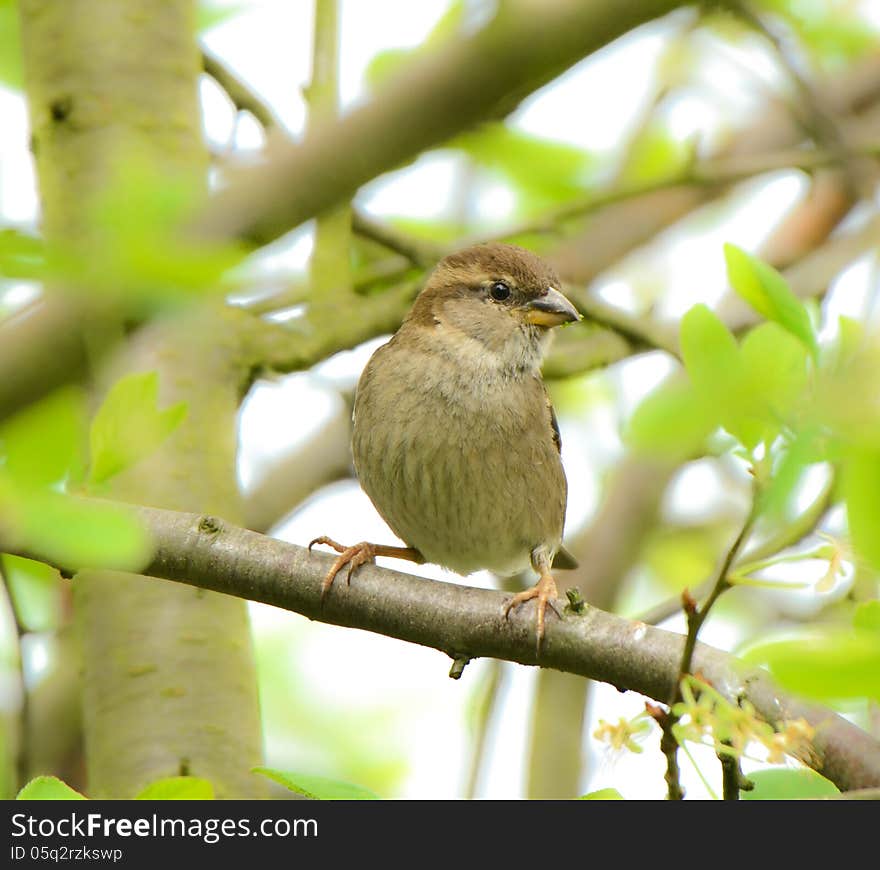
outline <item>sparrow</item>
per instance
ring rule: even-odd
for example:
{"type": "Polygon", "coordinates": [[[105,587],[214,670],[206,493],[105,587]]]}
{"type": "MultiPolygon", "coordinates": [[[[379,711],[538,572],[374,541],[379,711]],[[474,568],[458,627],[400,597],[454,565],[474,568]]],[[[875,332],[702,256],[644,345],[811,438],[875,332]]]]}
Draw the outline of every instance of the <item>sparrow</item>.
{"type": "Polygon", "coordinates": [[[537,584],[506,601],[503,616],[526,601],[537,599],[536,632],[539,653],[544,635],[546,609],[559,597],[551,568],[577,566],[561,545],[568,487],[560,456],[560,430],[539,370],[553,327],[580,320],[579,312],[559,290],[560,280],[550,265],[532,252],[513,245],[491,243],[472,246],[446,257],[437,265],[396,334],[373,354],[360,377],[353,408],[352,458],[360,484],[390,528],[408,546],[400,547],[362,542],[348,548],[323,535],[309,543],[329,545],[339,554],[323,581],[322,598],[341,569],[348,565],[347,582],[358,567],[381,555],[437,564],[463,576],[485,568],[499,575],[512,575],[531,568],[538,574],[537,584]]]}

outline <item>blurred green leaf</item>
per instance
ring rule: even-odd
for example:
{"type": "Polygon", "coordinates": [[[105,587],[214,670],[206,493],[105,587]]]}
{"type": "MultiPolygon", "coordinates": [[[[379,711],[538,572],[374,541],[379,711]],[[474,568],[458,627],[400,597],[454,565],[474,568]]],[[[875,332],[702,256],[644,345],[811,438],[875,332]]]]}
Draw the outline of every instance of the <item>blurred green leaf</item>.
{"type": "Polygon", "coordinates": [[[16,483],[33,486],[39,486],[60,482],[73,469],[82,464],[85,426],[85,398],[80,388],[70,387],[55,392],[46,398],[25,408],[0,426],[0,466],[16,483]]]}
{"type": "Polygon", "coordinates": [[[46,273],[46,258],[44,246],[42,240],[21,231],[10,229],[0,231],[0,276],[8,278],[24,280],[32,280],[42,278],[46,273]]]}
{"type": "Polygon", "coordinates": [[[751,791],[741,791],[741,799],[746,800],[783,800],[819,798],[837,794],[839,790],[834,784],[810,768],[774,768],[750,773],[747,778],[755,785],[751,791]]]}
{"type": "Polygon", "coordinates": [[[766,432],[767,417],[749,379],[735,338],[714,312],[702,303],[691,308],[682,319],[680,330],[680,341],[683,359],[697,396],[704,406],[706,416],[715,415],[715,419],[749,449],[754,448],[763,438],[766,432]]]}
{"type": "Polygon", "coordinates": [[[475,130],[460,135],[447,144],[465,152],[477,163],[499,174],[509,182],[519,195],[523,210],[539,210],[584,194],[597,165],[596,157],[583,150],[568,144],[540,138],[510,127],[501,122],[484,123],[475,130]]]}
{"type": "Polygon", "coordinates": [[[581,796],[579,800],[625,800],[617,789],[611,788],[610,787],[591,792],[581,796]]]}
{"type": "Polygon", "coordinates": [[[0,83],[14,89],[20,89],[23,83],[19,23],[17,4],[14,0],[0,0],[0,83]]]}
{"type": "Polygon", "coordinates": [[[694,588],[711,575],[717,561],[718,547],[718,529],[713,527],[703,528],[672,528],[662,527],[656,529],[647,539],[644,552],[644,562],[654,575],[669,589],[678,592],[686,588],[694,588]]]}
{"type": "Polygon", "coordinates": [[[854,616],[853,624],[856,629],[875,632],[880,632],[880,601],[876,600],[861,602],[856,608],[854,616]]]}
{"type": "Polygon", "coordinates": [[[0,478],[0,513],[12,528],[13,539],[22,547],[45,558],[49,562],[73,568],[106,568],[136,571],[144,566],[152,551],[152,544],[145,530],[132,514],[111,504],[87,502],[47,490],[29,490],[2,485],[4,481],[0,478]]]}
{"type": "Polygon", "coordinates": [[[838,319],[838,326],[837,335],[833,343],[823,347],[823,367],[831,373],[840,373],[853,363],[865,338],[864,324],[857,320],[841,315],[838,319]]]}
{"type": "Polygon", "coordinates": [[[76,239],[58,242],[46,248],[42,280],[68,292],[98,295],[123,302],[126,310],[134,316],[146,316],[163,307],[183,303],[198,295],[221,292],[225,275],[244,260],[245,248],[236,242],[213,242],[192,237],[184,228],[187,220],[204,200],[205,193],[199,175],[175,175],[151,165],[130,154],[116,159],[116,164],[107,171],[111,179],[86,209],[87,232],[76,239]]]}
{"type": "Polygon", "coordinates": [[[776,323],[770,322],[761,324],[749,331],[740,344],[740,352],[745,372],[751,388],[766,406],[767,420],[779,423],[791,420],[795,411],[803,403],[805,391],[809,382],[808,352],[802,343],[776,323]]]}
{"type": "Polygon", "coordinates": [[[160,411],[157,406],[159,384],[158,371],[126,375],[113,385],[93,419],[90,432],[91,461],[89,479],[90,484],[99,484],[129,467],[153,452],[181,423],[186,416],[187,404],[182,402],[160,411]]]}
{"type": "Polygon", "coordinates": [[[34,632],[47,631],[57,627],[59,606],[59,576],[56,570],[43,563],[7,554],[2,557],[2,573],[8,586],[15,608],[16,614],[26,630],[34,632]]]}
{"type": "Polygon", "coordinates": [[[380,89],[386,82],[390,80],[418,54],[433,50],[458,34],[463,26],[467,9],[464,0],[453,0],[446,11],[419,46],[412,48],[394,48],[385,50],[375,55],[367,65],[364,76],[368,88],[374,92],[380,89]]]}
{"type": "Polygon", "coordinates": [[[323,777],[296,773],[285,772],[263,767],[257,767],[252,771],[278,783],[290,790],[308,798],[324,800],[379,800],[378,795],[364,787],[323,777]]]}
{"type": "Polygon", "coordinates": [[[86,800],[87,798],[54,776],[38,776],[26,784],[19,792],[16,798],[18,800],[86,800]]]}
{"type": "Polygon", "coordinates": [[[213,800],[215,796],[213,784],[209,780],[190,776],[178,776],[159,780],[149,785],[136,796],[136,800],[213,800]]]}
{"type": "Polygon", "coordinates": [[[680,337],[682,357],[692,382],[700,395],[717,396],[717,390],[738,382],[741,377],[741,367],[736,339],[715,313],[704,304],[697,304],[687,311],[681,320],[680,337]]]}
{"type": "Polygon", "coordinates": [[[797,432],[794,438],[775,449],[772,471],[769,481],[765,481],[759,494],[760,504],[760,512],[771,518],[779,518],[790,504],[792,495],[801,481],[808,467],[825,458],[821,451],[820,446],[824,441],[822,433],[813,428],[807,428],[797,432]]]}
{"type": "Polygon", "coordinates": [[[842,491],[846,504],[850,534],[857,553],[868,561],[876,570],[880,570],[880,492],[880,450],[868,447],[850,446],[846,451],[842,472],[842,491]]]}
{"type": "Polygon", "coordinates": [[[682,459],[692,454],[698,448],[717,425],[717,421],[709,414],[705,405],[697,396],[691,384],[685,381],[675,379],[661,386],[646,397],[635,410],[628,424],[625,439],[635,450],[682,459]]]}
{"type": "Polygon", "coordinates": [[[618,176],[618,181],[627,185],[634,185],[648,183],[682,175],[693,159],[692,147],[689,143],[673,135],[660,119],[652,119],[641,131],[633,143],[618,176]]]}
{"type": "Polygon", "coordinates": [[[865,18],[863,10],[858,3],[832,2],[825,0],[759,0],[760,6],[773,12],[783,18],[810,53],[819,63],[830,68],[841,66],[867,54],[876,48],[878,36],[876,27],[871,26],[865,18]]]}
{"type": "Polygon", "coordinates": [[[233,17],[243,10],[243,4],[235,4],[219,3],[214,0],[199,0],[197,11],[197,31],[201,33],[233,17]]]}
{"type": "Polygon", "coordinates": [[[828,630],[793,639],[768,642],[749,649],[743,658],[749,662],[766,664],[780,683],[796,693],[819,699],[880,698],[880,633],[841,628],[828,630]]]}
{"type": "Polygon", "coordinates": [[[735,291],[762,316],[781,325],[805,344],[815,359],[818,359],[818,347],[814,330],[805,306],[792,292],[780,273],[767,264],[743,250],[729,243],[724,248],[729,283],[735,291]]]}

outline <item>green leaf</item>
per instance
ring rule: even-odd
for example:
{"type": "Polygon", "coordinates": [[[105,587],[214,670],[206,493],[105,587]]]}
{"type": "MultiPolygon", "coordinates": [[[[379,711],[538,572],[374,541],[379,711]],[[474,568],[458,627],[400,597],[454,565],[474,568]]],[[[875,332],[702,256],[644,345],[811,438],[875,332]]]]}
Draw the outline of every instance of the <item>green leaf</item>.
{"type": "Polygon", "coordinates": [[[12,527],[14,539],[24,547],[53,563],[74,568],[105,568],[134,571],[144,567],[153,549],[149,536],[133,514],[110,503],[92,503],[51,491],[17,489],[13,487],[0,487],[0,512],[12,527]]]}
{"type": "Polygon", "coordinates": [[[213,800],[215,796],[213,784],[209,780],[190,776],[177,776],[159,780],[149,785],[137,795],[136,800],[213,800]]]}
{"type": "Polygon", "coordinates": [[[880,570],[880,450],[867,447],[852,446],[846,451],[842,471],[842,490],[846,505],[850,534],[857,553],[867,560],[876,570],[880,570]]]}
{"type": "Polygon", "coordinates": [[[187,407],[185,403],[178,403],[162,411],[158,411],[158,372],[130,374],[119,380],[110,390],[92,422],[90,434],[91,461],[89,479],[90,484],[99,484],[133,465],[154,451],[181,423],[186,415],[187,407]]]}
{"type": "Polygon", "coordinates": [[[779,429],[782,422],[791,420],[796,411],[806,400],[805,395],[810,376],[808,351],[802,343],[776,323],[771,322],[761,324],[750,331],[740,343],[740,352],[746,377],[754,394],[765,406],[767,422],[775,431],[765,433],[764,439],[769,440],[779,429]]]}
{"type": "Polygon", "coordinates": [[[623,800],[624,798],[617,789],[611,788],[610,787],[590,792],[579,797],[580,800],[623,800]]]}
{"type": "Polygon", "coordinates": [[[195,297],[220,292],[227,273],[244,259],[245,248],[237,242],[212,242],[196,239],[182,227],[204,200],[205,194],[198,175],[168,174],[132,154],[120,154],[108,167],[108,182],[86,207],[87,230],[76,239],[57,241],[46,248],[46,279],[73,293],[87,293],[123,303],[126,310],[136,316],[148,316],[163,308],[184,303],[195,297]]]}
{"type": "Polygon", "coordinates": [[[79,388],[71,387],[57,391],[46,398],[25,408],[0,426],[0,455],[5,454],[5,471],[16,483],[32,486],[39,486],[60,482],[75,467],[82,464],[85,418],[84,396],[79,388]]]}
{"type": "Polygon", "coordinates": [[[256,767],[252,772],[265,776],[290,790],[308,798],[324,800],[375,800],[379,799],[378,795],[365,787],[318,776],[296,773],[284,772],[263,767],[256,767]]]}
{"type": "Polygon", "coordinates": [[[764,262],[732,244],[725,244],[724,249],[729,282],[735,291],[760,314],[767,319],[778,323],[806,345],[814,359],[818,359],[818,345],[809,315],[804,305],[792,292],[780,273],[764,262]]]}
{"type": "Polygon", "coordinates": [[[880,632],[880,601],[876,600],[861,602],[856,608],[853,622],[855,629],[873,632],[880,632]]]}
{"type": "Polygon", "coordinates": [[[640,452],[667,456],[674,459],[682,459],[694,453],[717,425],[716,421],[695,393],[691,383],[675,378],[655,390],[644,399],[635,410],[628,424],[625,439],[629,445],[640,452]]]}
{"type": "Polygon", "coordinates": [[[699,400],[690,384],[679,380],[675,380],[663,385],[645,398],[635,410],[627,428],[625,440],[635,449],[641,452],[682,459],[692,454],[703,442],[718,424],[708,413],[704,403],[699,400]]]}
{"type": "Polygon", "coordinates": [[[24,627],[31,632],[47,631],[57,627],[60,607],[59,594],[59,575],[55,569],[43,563],[7,554],[2,557],[2,573],[8,585],[10,594],[15,604],[15,611],[24,627]]]}
{"type": "Polygon", "coordinates": [[[449,145],[464,151],[477,163],[499,174],[515,188],[524,210],[536,211],[584,194],[597,166],[596,158],[584,150],[571,145],[537,137],[510,127],[501,122],[482,124],[478,129],[457,136],[449,145]]]}
{"type": "Polygon", "coordinates": [[[755,396],[741,357],[740,350],[733,335],[713,311],[702,303],[691,308],[682,319],[680,330],[680,342],[683,359],[697,396],[703,404],[705,416],[714,415],[716,420],[750,450],[763,439],[766,426],[760,403],[755,396]]]}
{"type": "Polygon", "coordinates": [[[685,313],[680,326],[680,342],[683,360],[694,386],[701,395],[716,396],[718,389],[736,383],[739,379],[740,362],[737,343],[733,335],[713,311],[703,304],[697,304],[685,313]]]}
{"type": "MultiPolygon", "coordinates": [[[[40,280],[46,276],[46,263],[45,248],[42,240],[17,230],[8,229],[0,231],[0,276],[8,278],[23,280],[40,280]]],[[[0,7],[0,15],[2,15],[2,7],[0,7]]]]}
{"type": "Polygon", "coordinates": [[[642,130],[632,145],[619,175],[619,181],[629,185],[644,184],[681,175],[693,158],[693,153],[690,145],[679,137],[673,135],[661,120],[653,119],[642,130]]]}
{"type": "Polygon", "coordinates": [[[794,439],[786,443],[776,451],[772,473],[759,495],[761,513],[772,519],[780,517],[789,505],[791,498],[808,467],[827,458],[822,451],[823,434],[814,428],[807,428],[796,433],[794,439]]]}
{"type": "Polygon", "coordinates": [[[782,800],[819,798],[839,794],[839,789],[831,782],[810,768],[775,768],[750,773],[747,778],[755,785],[751,791],[741,791],[741,799],[746,800],[782,800]]]}
{"type": "Polygon", "coordinates": [[[799,694],[819,699],[880,698],[880,634],[872,631],[838,629],[812,634],[799,638],[769,642],[752,648],[743,656],[747,662],[766,664],[782,685],[799,694]]]}
{"type": "Polygon", "coordinates": [[[197,12],[197,29],[200,34],[221,23],[233,17],[243,10],[243,5],[237,4],[218,3],[213,0],[199,0],[197,12]]]}
{"type": "Polygon", "coordinates": [[[408,65],[417,55],[434,50],[459,34],[464,24],[467,10],[465,0],[453,0],[426,38],[415,48],[394,48],[382,51],[373,57],[367,65],[364,76],[368,88],[374,92],[378,90],[408,65]]]}
{"type": "Polygon", "coordinates": [[[87,798],[54,776],[38,776],[26,784],[19,792],[16,798],[18,800],[86,800],[87,798]]]}

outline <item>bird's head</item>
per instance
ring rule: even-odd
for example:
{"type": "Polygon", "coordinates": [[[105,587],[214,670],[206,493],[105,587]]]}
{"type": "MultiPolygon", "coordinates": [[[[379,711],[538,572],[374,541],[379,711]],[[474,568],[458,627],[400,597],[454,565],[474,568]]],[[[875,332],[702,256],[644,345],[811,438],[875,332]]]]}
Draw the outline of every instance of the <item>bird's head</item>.
{"type": "Polygon", "coordinates": [[[532,252],[516,246],[498,243],[489,243],[470,247],[446,257],[439,263],[415,303],[406,322],[412,327],[427,329],[445,336],[451,344],[458,344],[463,355],[476,344],[502,367],[535,368],[539,365],[550,328],[579,320],[580,316],[570,301],[559,291],[560,279],[550,265],[532,252]]]}

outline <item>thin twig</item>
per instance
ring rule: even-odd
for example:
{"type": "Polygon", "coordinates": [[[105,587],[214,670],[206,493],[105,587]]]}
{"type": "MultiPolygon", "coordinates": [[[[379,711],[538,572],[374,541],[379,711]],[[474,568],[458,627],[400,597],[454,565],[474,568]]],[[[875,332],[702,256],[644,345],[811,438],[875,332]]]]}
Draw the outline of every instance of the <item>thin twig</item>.
{"type": "Polygon", "coordinates": [[[415,266],[423,269],[432,267],[450,251],[445,247],[422,240],[396,230],[386,223],[371,217],[359,210],[354,210],[351,228],[359,235],[403,256],[415,266]]]}
{"type": "Polygon", "coordinates": [[[680,718],[673,708],[682,701],[682,681],[692,672],[693,658],[699,632],[713,606],[721,595],[732,586],[728,578],[731,568],[748,536],[757,517],[757,498],[754,497],[747,517],[736,539],[727,552],[717,575],[712,590],[701,608],[686,590],[682,595],[682,605],[687,619],[687,629],[677,678],[664,716],[653,715],[662,729],[661,748],[667,760],[666,780],[669,800],[680,800],[684,797],[677,758],[678,741],[674,730],[680,718]]]}
{"type": "Polygon", "coordinates": [[[230,99],[237,111],[247,111],[267,130],[281,126],[274,112],[268,103],[221,59],[203,47],[201,50],[203,70],[220,86],[230,99]]]}
{"type": "MultiPolygon", "coordinates": [[[[806,510],[802,512],[764,541],[746,550],[742,556],[750,562],[766,559],[799,542],[814,531],[828,511],[834,487],[834,476],[826,482],[817,496],[806,510]]],[[[642,613],[636,618],[649,625],[658,625],[677,614],[681,609],[681,598],[678,594],[661,602],[642,613]]],[[[695,588],[692,593],[698,600],[709,593],[714,582],[711,578],[695,588]]]]}
{"type": "MultiPolygon", "coordinates": [[[[740,800],[740,791],[744,790],[748,791],[754,788],[754,784],[743,775],[739,757],[731,751],[720,749],[715,753],[722,767],[722,795],[724,800],[740,800]]],[[[723,741],[721,746],[730,747],[731,743],[727,741],[723,741]]]]}

